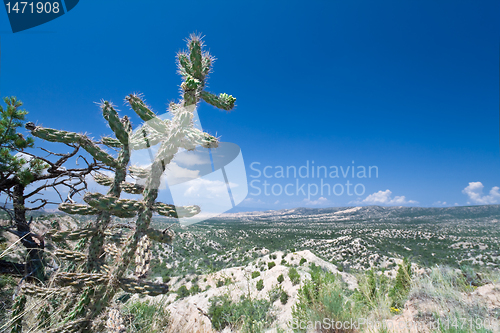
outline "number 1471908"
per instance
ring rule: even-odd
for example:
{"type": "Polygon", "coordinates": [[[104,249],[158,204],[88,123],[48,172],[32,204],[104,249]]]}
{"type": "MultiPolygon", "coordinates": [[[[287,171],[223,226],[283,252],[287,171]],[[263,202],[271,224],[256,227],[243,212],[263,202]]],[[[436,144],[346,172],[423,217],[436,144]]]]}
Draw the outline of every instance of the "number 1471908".
{"type": "Polygon", "coordinates": [[[35,2],[37,3],[31,2],[9,2],[5,4],[7,9],[7,13],[17,13],[21,14],[26,13],[40,13],[38,14],[45,13],[59,13],[60,9],[60,5],[59,2],[35,2]]]}

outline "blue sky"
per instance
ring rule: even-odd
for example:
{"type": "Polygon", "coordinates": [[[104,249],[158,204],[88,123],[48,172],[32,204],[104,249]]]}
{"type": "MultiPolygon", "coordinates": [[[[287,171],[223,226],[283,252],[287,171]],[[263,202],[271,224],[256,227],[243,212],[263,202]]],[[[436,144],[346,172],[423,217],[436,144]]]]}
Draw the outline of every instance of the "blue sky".
{"type": "Polygon", "coordinates": [[[124,97],[131,92],[141,92],[156,112],[164,113],[168,102],[179,99],[180,77],[176,74],[175,53],[185,47],[185,39],[191,32],[201,33],[209,50],[217,59],[208,82],[208,90],[215,93],[225,92],[237,97],[237,108],[229,114],[202,103],[198,110],[203,129],[241,147],[249,183],[249,194],[240,209],[269,209],[365,205],[369,204],[435,206],[500,203],[499,100],[499,81],[500,3],[496,1],[307,1],[240,2],[208,1],[81,1],[72,11],[55,20],[24,32],[12,34],[5,10],[0,9],[1,64],[0,96],[15,95],[23,101],[30,120],[48,127],[90,133],[96,137],[110,133],[95,103],[104,98],[117,104],[122,114],[132,115],[132,111],[123,104],[124,97]],[[363,178],[354,177],[325,178],[277,177],[278,166],[299,168],[313,161],[315,166],[326,166],[328,170],[376,166],[379,177],[363,178]],[[313,192],[321,181],[344,191],[341,195],[313,192]],[[357,186],[359,195],[347,193],[347,181],[357,186]],[[264,192],[264,180],[269,184],[267,196],[264,192]],[[260,173],[266,165],[269,178],[260,173]],[[297,183],[304,186],[304,193],[297,189],[297,183]]]}

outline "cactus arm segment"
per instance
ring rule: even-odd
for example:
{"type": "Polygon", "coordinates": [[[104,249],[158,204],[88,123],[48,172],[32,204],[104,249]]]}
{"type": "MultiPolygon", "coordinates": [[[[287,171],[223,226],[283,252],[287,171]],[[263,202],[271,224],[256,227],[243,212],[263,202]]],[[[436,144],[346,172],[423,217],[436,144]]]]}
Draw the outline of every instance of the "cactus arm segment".
{"type": "Polygon", "coordinates": [[[49,297],[53,295],[61,295],[71,291],[71,289],[69,288],[52,288],[40,287],[36,285],[30,284],[23,284],[21,288],[23,293],[27,295],[40,298],[44,298],[49,297]]]}
{"type": "Polygon", "coordinates": [[[97,160],[101,161],[107,165],[111,167],[117,167],[117,161],[110,155],[100,148],[90,139],[86,136],[81,134],[71,132],[63,131],[37,126],[32,125],[28,128],[31,132],[32,135],[50,142],[59,142],[69,144],[78,144],[97,160]]]}
{"type": "Polygon", "coordinates": [[[140,240],[137,246],[135,255],[135,259],[136,267],[135,274],[138,278],[142,278],[146,277],[150,267],[150,261],[152,257],[150,247],[151,247],[151,243],[147,235],[144,235],[140,240]]]}
{"type": "Polygon", "coordinates": [[[129,137],[129,133],[120,119],[117,112],[113,107],[108,101],[104,101],[101,105],[103,116],[108,122],[117,139],[124,145],[128,145],[129,137]]]}
{"type": "Polygon", "coordinates": [[[60,272],[56,277],[54,281],[55,284],[61,286],[69,286],[80,289],[81,288],[101,284],[106,284],[110,278],[106,274],[90,273],[76,273],[60,272]]]}
{"type": "Polygon", "coordinates": [[[139,281],[134,279],[124,278],[119,279],[120,288],[126,292],[133,293],[139,293],[146,294],[152,296],[156,296],[160,295],[165,294],[169,291],[169,286],[166,284],[159,284],[148,282],[139,281]]]}
{"type": "Polygon", "coordinates": [[[201,98],[207,103],[213,106],[223,110],[229,111],[233,109],[235,105],[236,99],[231,95],[230,95],[223,93],[218,96],[215,95],[206,91],[202,91],[201,94],[201,98]]]}
{"type": "Polygon", "coordinates": [[[133,217],[139,210],[143,208],[143,203],[139,201],[128,199],[119,199],[115,197],[111,196],[106,196],[100,193],[86,193],[83,198],[84,201],[94,208],[102,211],[106,211],[114,215],[119,216],[128,216],[132,214],[133,217]]]}
{"type": "Polygon", "coordinates": [[[132,134],[130,141],[130,148],[134,150],[146,149],[156,145],[161,142],[165,138],[166,134],[158,132],[157,130],[145,123],[132,134]]]}
{"type": "Polygon", "coordinates": [[[188,54],[184,52],[179,52],[177,55],[178,68],[178,72],[181,76],[185,77],[187,75],[193,75],[192,67],[189,58],[188,54]]]}
{"type": "Polygon", "coordinates": [[[133,177],[140,178],[144,179],[147,178],[150,172],[150,169],[148,168],[143,168],[136,166],[130,166],[129,169],[129,171],[133,177]]]}
{"type": "Polygon", "coordinates": [[[201,146],[205,148],[216,148],[219,142],[217,138],[196,128],[192,128],[185,130],[185,138],[181,142],[181,147],[188,150],[192,150],[197,146],[201,146]]]}
{"type": "Polygon", "coordinates": [[[69,240],[78,240],[82,238],[88,237],[92,235],[96,232],[97,228],[84,228],[84,229],[64,231],[59,231],[55,229],[52,229],[45,233],[45,237],[48,237],[55,241],[60,241],[64,239],[69,240]]]}
{"type": "Polygon", "coordinates": [[[54,255],[64,260],[78,261],[82,261],[86,259],[87,257],[86,255],[80,252],[63,249],[57,249],[54,253],[54,255]]]}
{"type": "Polygon", "coordinates": [[[102,137],[101,139],[101,143],[109,147],[115,148],[119,148],[122,147],[122,143],[118,140],[113,138],[107,137],[102,137]]]}
{"type": "Polygon", "coordinates": [[[114,178],[112,177],[108,177],[104,175],[100,174],[94,174],[93,177],[97,184],[104,186],[110,186],[113,184],[114,178]]]}
{"type": "Polygon", "coordinates": [[[82,204],[70,203],[61,203],[58,207],[58,209],[69,214],[90,215],[95,215],[99,213],[99,210],[96,209],[87,205],[82,204]]]}
{"type": "Polygon", "coordinates": [[[199,80],[204,82],[204,76],[202,73],[202,51],[201,51],[203,44],[200,37],[196,35],[192,34],[188,42],[188,46],[190,51],[190,59],[192,67],[193,76],[199,80]]]}
{"type": "Polygon", "coordinates": [[[129,103],[131,107],[136,113],[143,121],[148,122],[148,125],[157,131],[161,133],[167,133],[169,128],[169,121],[165,119],[165,121],[157,117],[155,113],[148,108],[138,95],[131,94],[125,98],[129,103]]]}

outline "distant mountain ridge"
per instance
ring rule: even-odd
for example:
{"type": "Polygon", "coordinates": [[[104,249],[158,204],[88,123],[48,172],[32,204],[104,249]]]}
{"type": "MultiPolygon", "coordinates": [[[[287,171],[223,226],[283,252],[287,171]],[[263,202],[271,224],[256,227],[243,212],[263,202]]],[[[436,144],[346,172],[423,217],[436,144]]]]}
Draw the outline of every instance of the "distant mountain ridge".
{"type": "Polygon", "coordinates": [[[394,206],[390,207],[378,206],[363,206],[320,208],[309,208],[301,207],[292,209],[231,213],[222,214],[212,220],[238,220],[251,221],[274,220],[280,220],[284,219],[289,220],[320,220],[324,222],[331,221],[354,220],[379,219],[427,219],[432,218],[433,220],[450,219],[500,218],[500,205],[484,205],[480,206],[464,206],[435,208],[394,206]]]}

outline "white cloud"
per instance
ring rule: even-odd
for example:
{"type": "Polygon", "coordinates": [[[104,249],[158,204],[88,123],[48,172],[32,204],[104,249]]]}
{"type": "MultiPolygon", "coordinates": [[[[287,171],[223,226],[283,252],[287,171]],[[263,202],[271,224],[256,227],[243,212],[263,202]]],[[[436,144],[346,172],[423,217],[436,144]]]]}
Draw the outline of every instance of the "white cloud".
{"type": "MultiPolygon", "coordinates": [[[[226,183],[222,181],[218,180],[210,180],[202,178],[198,178],[189,182],[189,186],[184,192],[184,196],[190,198],[199,198],[201,197],[207,199],[224,198],[228,197],[228,192],[226,183]]],[[[236,187],[239,185],[229,182],[230,187],[236,187]]]]}
{"type": "Polygon", "coordinates": [[[211,164],[210,157],[207,150],[207,152],[192,151],[194,152],[186,151],[185,151],[178,154],[175,157],[175,162],[182,165],[187,166],[189,166],[211,164]]]}
{"type": "Polygon", "coordinates": [[[185,168],[181,167],[174,162],[171,162],[167,167],[162,177],[162,182],[166,179],[168,180],[168,184],[172,185],[195,179],[199,177],[200,170],[192,170],[185,168]]]}
{"type": "Polygon", "coordinates": [[[500,188],[496,186],[492,187],[488,196],[483,194],[484,185],[480,182],[470,182],[469,185],[462,190],[462,193],[466,194],[469,197],[470,201],[466,203],[470,204],[471,202],[477,204],[496,204],[500,203],[500,188]]]}
{"type": "Polygon", "coordinates": [[[434,206],[448,206],[448,203],[445,201],[436,201],[438,202],[434,202],[433,205],[434,206]]]}
{"type": "Polygon", "coordinates": [[[316,200],[304,199],[303,202],[307,205],[316,205],[325,204],[329,201],[326,198],[322,197],[321,197],[316,200]]]}
{"type": "Polygon", "coordinates": [[[407,200],[405,196],[397,196],[391,197],[392,192],[388,189],[384,191],[379,191],[375,193],[368,195],[365,199],[361,200],[352,201],[349,203],[356,204],[365,204],[386,205],[395,205],[412,204],[416,204],[419,202],[412,200],[407,200]]]}

